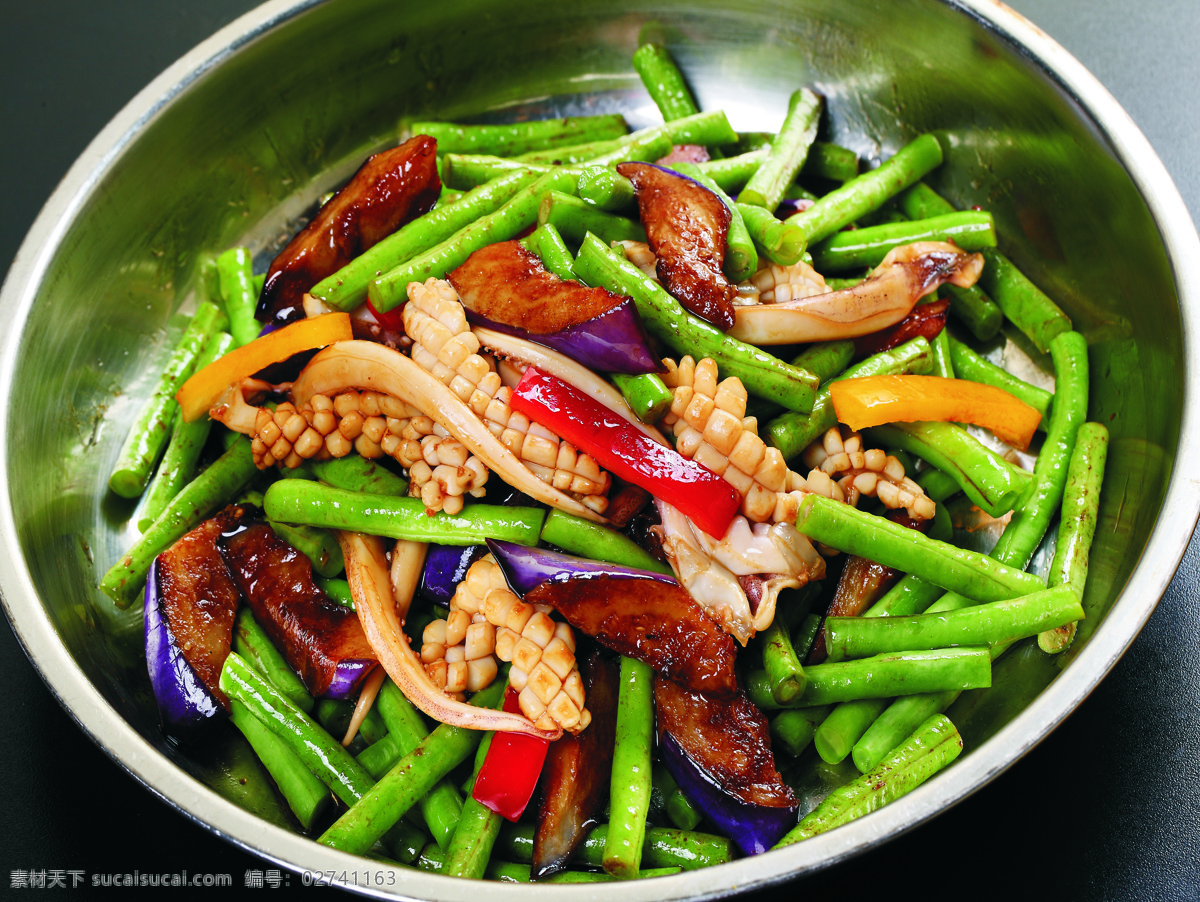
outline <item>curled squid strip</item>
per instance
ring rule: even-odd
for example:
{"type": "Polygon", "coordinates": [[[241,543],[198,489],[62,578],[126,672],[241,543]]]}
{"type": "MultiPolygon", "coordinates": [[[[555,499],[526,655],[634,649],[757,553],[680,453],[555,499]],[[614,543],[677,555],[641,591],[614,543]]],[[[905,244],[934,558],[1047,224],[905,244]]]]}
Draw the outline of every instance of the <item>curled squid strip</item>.
{"type": "Polygon", "coordinates": [[[919,299],[932,292],[946,281],[960,287],[971,287],[979,277],[984,262],[981,254],[966,254],[952,244],[938,242],[920,242],[893,249],[868,279],[848,289],[823,293],[785,302],[736,306],[735,324],[728,334],[740,340],[759,345],[776,345],[859,337],[892,326],[907,316],[919,299]]]}
{"type": "Polygon", "coordinates": [[[538,501],[569,513],[600,522],[606,521],[582,503],[541,480],[488,430],[481,419],[446,385],[401,353],[376,343],[365,341],[348,341],[335,344],[318,353],[299,375],[292,388],[294,403],[300,408],[315,394],[333,394],[348,388],[369,389],[399,398],[435,421],[506,482],[538,501]]]}
{"type": "Polygon", "coordinates": [[[520,715],[472,706],[449,698],[439,690],[425,672],[420,660],[409,644],[402,627],[423,564],[426,546],[422,543],[398,542],[393,569],[389,574],[382,541],[377,537],[338,531],[337,536],[345,559],[346,575],[364,631],[381,664],[409,701],[426,714],[442,723],[467,729],[522,733],[549,740],[560,738],[561,730],[551,732],[538,730],[528,719],[520,715]],[[402,591],[393,596],[393,586],[402,591]]]}

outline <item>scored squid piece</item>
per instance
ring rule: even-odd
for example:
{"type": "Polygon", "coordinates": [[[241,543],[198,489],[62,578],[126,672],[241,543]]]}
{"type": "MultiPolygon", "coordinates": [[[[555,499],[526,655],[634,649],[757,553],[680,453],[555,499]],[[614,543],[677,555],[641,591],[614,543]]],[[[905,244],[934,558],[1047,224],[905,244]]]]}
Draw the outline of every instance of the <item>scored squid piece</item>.
{"type": "Polygon", "coordinates": [[[646,229],[649,247],[656,257],[656,271],[665,288],[688,310],[725,331],[734,325],[734,301],[738,290],[726,280],[722,270],[731,215],[721,198],[697,182],[664,168],[644,163],[621,163],[616,170],[635,184],[641,218],[646,229]]]}
{"type": "Polygon", "coordinates": [[[946,282],[965,288],[973,286],[982,271],[984,261],[981,254],[966,254],[950,243],[920,242],[893,249],[867,279],[851,288],[808,296],[785,302],[736,306],[734,324],[729,334],[738,339],[758,345],[777,345],[860,337],[894,325],[908,315],[919,300],[946,282]]]}

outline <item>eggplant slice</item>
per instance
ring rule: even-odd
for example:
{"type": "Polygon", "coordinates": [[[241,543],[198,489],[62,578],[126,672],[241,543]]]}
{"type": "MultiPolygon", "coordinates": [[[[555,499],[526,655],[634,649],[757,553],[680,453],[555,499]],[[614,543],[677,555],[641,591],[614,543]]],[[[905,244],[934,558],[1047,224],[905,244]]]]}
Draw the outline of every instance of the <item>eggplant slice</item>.
{"type": "Polygon", "coordinates": [[[365,635],[356,612],[333,601],[314,582],[310,559],[277,537],[269,525],[245,515],[225,530],[216,542],[234,580],[260,624],[298,674],[314,697],[342,699],[353,696],[365,676],[378,665],[377,658],[365,635]]]}

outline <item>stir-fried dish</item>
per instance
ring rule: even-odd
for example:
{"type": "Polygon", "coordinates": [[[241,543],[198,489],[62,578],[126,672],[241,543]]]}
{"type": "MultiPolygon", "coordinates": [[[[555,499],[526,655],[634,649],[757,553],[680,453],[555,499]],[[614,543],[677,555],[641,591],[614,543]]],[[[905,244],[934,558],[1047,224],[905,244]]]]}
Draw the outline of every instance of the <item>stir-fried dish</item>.
{"type": "Polygon", "coordinates": [[[924,134],[866,173],[853,152],[818,140],[824,100],[804,87],[795,92],[776,134],[737,134],[722,111],[699,111],[665,48],[646,44],[633,59],[665,122],[630,134],[619,114],[488,126],[416,121],[399,145],[372,156],[257,276],[249,249],[233,248],[216,259],[220,297],[202,301],[122,453],[109,487],[136,499],[143,536],[100,584],[122,606],[144,602],[146,662],[165,731],[180,743],[233,726],[252,747],[303,831],[325,845],[456,876],[567,882],[655,877],[762,853],[843,825],[914,789],[960,755],[963,739],[944,713],[961,692],[990,686],[993,660],[1022,639],[1058,653],[1074,640],[1108,435],[1087,419],[1087,347],[1066,316],[1001,254],[989,212],[957,210],[921,180],[943,161],[938,139],[924,134]],[[975,352],[1007,323],[1053,359],[1054,394],[1020,380],[975,352]],[[795,762],[818,757],[833,765],[850,759],[861,775],[818,799],[796,794],[795,762]],[[1007,523],[989,555],[957,545],[952,510],[1007,523]],[[1057,516],[1057,546],[1047,579],[1026,570],[1057,516]]]}

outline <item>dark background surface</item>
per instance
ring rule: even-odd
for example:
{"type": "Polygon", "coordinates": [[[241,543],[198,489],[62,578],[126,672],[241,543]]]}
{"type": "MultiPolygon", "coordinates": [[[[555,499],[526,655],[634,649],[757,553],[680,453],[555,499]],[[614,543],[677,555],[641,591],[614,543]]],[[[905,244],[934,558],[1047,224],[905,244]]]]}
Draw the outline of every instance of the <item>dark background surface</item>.
{"type": "MultiPolygon", "coordinates": [[[[1147,627],[1114,671],[1072,717],[1007,773],[954,809],[876,851],[757,897],[763,899],[795,894],[910,890],[989,897],[1004,892],[1067,900],[1200,898],[1200,548],[1194,539],[1180,570],[1147,627]]],[[[253,6],[253,0],[125,0],[102,4],[45,0],[31,4],[1,0],[0,25],[5,52],[0,53],[0,171],[9,212],[0,219],[0,267],[7,267],[39,209],[79,153],[111,117],[149,81],[188,49],[253,6]]],[[[131,778],[88,740],[52,698],[4,623],[0,628],[0,684],[6,687],[5,724],[0,737],[0,891],[9,890],[12,870],[73,869],[96,873],[224,872],[240,887],[246,869],[271,867],[192,824],[131,778]]],[[[1200,4],[1194,0],[1009,0],[1074,54],[1113,92],[1155,146],[1196,219],[1200,217],[1200,106],[1193,89],[1200,84],[1200,4]]]]}

